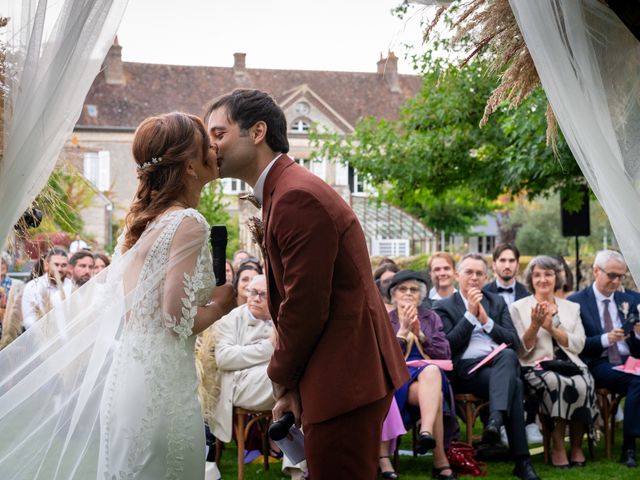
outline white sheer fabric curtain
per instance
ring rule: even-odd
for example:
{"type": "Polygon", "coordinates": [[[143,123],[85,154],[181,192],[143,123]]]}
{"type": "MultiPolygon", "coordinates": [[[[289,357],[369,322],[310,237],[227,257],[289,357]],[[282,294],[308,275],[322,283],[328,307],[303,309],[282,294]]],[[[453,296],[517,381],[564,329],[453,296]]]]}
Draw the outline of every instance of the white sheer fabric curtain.
{"type": "Polygon", "coordinates": [[[640,280],[640,43],[608,7],[597,0],[509,0],[540,77],[541,82],[568,143],[581,169],[608,216],[617,239],[636,282],[640,280]]]}
{"type": "Polygon", "coordinates": [[[9,231],[46,183],[64,144],[79,117],[85,97],[114,38],[128,0],[2,0],[0,11],[10,18],[6,31],[7,57],[7,93],[5,101],[4,157],[0,163],[0,245],[4,243],[9,231]]]}

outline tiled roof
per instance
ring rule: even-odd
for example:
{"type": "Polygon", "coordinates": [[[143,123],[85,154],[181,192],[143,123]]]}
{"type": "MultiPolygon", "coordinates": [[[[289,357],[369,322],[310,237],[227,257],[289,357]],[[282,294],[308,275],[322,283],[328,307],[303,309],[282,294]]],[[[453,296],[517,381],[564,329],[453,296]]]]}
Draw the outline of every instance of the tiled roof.
{"type": "Polygon", "coordinates": [[[77,126],[125,127],[135,128],[146,116],[177,110],[201,115],[206,103],[213,98],[237,88],[255,88],[269,92],[279,102],[285,100],[291,90],[305,84],[344,119],[354,126],[361,117],[370,115],[388,119],[396,118],[401,105],[419,90],[421,83],[420,76],[398,75],[396,92],[392,91],[386,78],[377,73],[278,70],[272,69],[245,69],[238,73],[231,67],[212,67],[168,65],[122,62],[126,82],[122,85],[106,83],[104,72],[99,74],[93,84],[85,101],[85,106],[77,126]],[[91,109],[94,116],[89,115],[87,105],[94,105],[91,109]]]}

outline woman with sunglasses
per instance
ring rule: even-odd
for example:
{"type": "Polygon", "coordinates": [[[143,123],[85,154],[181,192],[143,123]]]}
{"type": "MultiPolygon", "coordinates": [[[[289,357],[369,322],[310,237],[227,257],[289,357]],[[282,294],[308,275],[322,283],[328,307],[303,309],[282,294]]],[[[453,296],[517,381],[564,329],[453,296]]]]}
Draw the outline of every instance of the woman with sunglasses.
{"type": "MultiPolygon", "coordinates": [[[[430,364],[418,366],[407,366],[410,374],[410,380],[395,392],[395,398],[401,413],[405,426],[412,426],[417,419],[421,420],[417,450],[421,455],[433,449],[432,478],[443,480],[457,478],[449,465],[445,450],[455,431],[455,416],[451,391],[445,374],[438,366],[430,364]]],[[[406,361],[437,359],[442,360],[451,359],[451,350],[443,329],[442,321],[434,311],[420,306],[427,295],[427,279],[419,273],[411,270],[400,270],[392,279],[389,286],[389,296],[396,308],[389,313],[391,322],[406,361]]],[[[382,445],[380,468],[382,472],[388,471],[390,464],[385,457],[382,445]]],[[[398,478],[388,476],[384,478],[398,478]]]]}

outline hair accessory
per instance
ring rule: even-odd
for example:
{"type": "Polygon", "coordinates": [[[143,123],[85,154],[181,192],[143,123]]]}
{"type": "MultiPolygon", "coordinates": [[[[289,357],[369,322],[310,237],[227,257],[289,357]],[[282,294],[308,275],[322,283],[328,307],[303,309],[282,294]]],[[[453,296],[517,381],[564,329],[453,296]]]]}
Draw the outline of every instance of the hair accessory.
{"type": "Polygon", "coordinates": [[[143,170],[146,168],[159,163],[163,160],[162,157],[153,157],[152,156],[151,161],[143,163],[142,165],[138,165],[137,168],[139,170],[143,170]]]}

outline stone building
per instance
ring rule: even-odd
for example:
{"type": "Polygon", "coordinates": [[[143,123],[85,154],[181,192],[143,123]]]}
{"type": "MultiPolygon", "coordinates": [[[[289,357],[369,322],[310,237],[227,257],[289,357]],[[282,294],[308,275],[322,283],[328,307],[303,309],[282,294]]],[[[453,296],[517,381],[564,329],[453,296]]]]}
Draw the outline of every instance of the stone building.
{"type": "MultiPolygon", "coordinates": [[[[256,88],[270,93],[283,108],[289,125],[290,156],[332,185],[357,213],[364,228],[372,255],[407,255],[427,252],[432,248],[433,236],[429,229],[398,208],[369,202],[366,187],[354,169],[328,159],[318,162],[309,162],[311,150],[308,135],[310,124],[315,123],[330,131],[350,134],[359,120],[366,115],[395,120],[402,104],[420,90],[421,80],[419,76],[398,74],[397,58],[392,52],[378,61],[376,73],[258,69],[247,68],[245,53],[235,53],[232,67],[185,66],[122,62],[121,48],[116,39],[105,60],[102,71],[96,78],[87,96],[72,137],[65,147],[65,153],[99,190],[108,193],[111,220],[107,225],[121,221],[134,194],[137,180],[131,153],[131,143],[136,126],[147,116],[177,110],[201,115],[208,101],[235,88],[256,88]]],[[[244,182],[234,179],[223,179],[224,191],[230,200],[229,210],[240,213],[241,246],[252,249],[248,234],[242,226],[247,215],[256,213],[244,202],[239,202],[236,197],[248,189],[244,182]]],[[[98,238],[109,238],[107,233],[91,232],[98,238]]],[[[95,226],[106,223],[92,221],[95,226]]]]}

